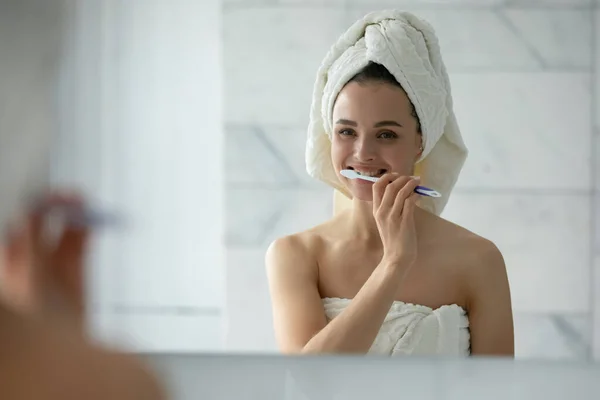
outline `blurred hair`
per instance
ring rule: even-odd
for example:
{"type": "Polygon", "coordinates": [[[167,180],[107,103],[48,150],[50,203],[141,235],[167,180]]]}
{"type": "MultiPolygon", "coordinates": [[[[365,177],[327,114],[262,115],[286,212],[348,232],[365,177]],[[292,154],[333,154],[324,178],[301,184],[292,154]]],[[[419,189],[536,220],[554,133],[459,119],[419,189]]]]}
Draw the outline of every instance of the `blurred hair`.
{"type": "Polygon", "coordinates": [[[58,79],[58,65],[61,57],[65,4],[64,0],[0,0],[0,233],[4,231],[11,219],[18,215],[21,205],[45,185],[48,177],[48,164],[50,145],[56,127],[55,96],[58,79]]]}

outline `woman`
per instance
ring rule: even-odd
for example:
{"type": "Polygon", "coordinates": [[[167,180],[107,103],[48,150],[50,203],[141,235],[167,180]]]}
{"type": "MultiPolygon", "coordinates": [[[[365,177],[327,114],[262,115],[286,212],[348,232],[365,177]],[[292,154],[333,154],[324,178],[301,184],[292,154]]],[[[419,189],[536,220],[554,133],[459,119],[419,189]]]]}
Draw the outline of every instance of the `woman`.
{"type": "Polygon", "coordinates": [[[340,353],[482,355],[514,355],[514,343],[510,293],[503,257],[493,243],[439,217],[468,154],[453,112],[449,81],[432,26],[408,12],[384,11],[369,14],[354,24],[333,46],[321,66],[315,86],[307,146],[307,168],[310,175],[327,183],[351,199],[351,205],[328,221],[307,231],[277,239],[267,250],[266,262],[273,307],[275,333],[281,350],[285,353],[340,353]],[[347,178],[339,172],[346,169],[381,178],[375,183],[347,178]],[[439,198],[424,197],[414,191],[419,184],[436,189],[443,195],[439,198]]]}

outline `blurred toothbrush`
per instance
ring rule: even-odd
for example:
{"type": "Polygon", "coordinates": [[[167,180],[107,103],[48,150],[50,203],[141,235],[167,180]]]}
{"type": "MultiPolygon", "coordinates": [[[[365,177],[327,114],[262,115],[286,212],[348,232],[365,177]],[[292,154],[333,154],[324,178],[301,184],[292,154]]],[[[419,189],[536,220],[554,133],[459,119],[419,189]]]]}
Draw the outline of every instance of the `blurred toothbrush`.
{"type": "Polygon", "coordinates": [[[87,204],[83,205],[74,205],[67,202],[53,201],[50,200],[39,204],[36,208],[37,212],[53,218],[61,218],[67,224],[75,226],[88,227],[97,227],[116,226],[123,227],[124,223],[123,219],[118,215],[87,204]]]}
{"type": "MultiPolygon", "coordinates": [[[[345,169],[339,172],[346,178],[353,179],[360,179],[372,182],[378,182],[379,178],[359,174],[355,170],[345,169]]],[[[435,190],[420,185],[415,188],[415,192],[423,196],[432,197],[441,197],[441,194],[435,190]]]]}

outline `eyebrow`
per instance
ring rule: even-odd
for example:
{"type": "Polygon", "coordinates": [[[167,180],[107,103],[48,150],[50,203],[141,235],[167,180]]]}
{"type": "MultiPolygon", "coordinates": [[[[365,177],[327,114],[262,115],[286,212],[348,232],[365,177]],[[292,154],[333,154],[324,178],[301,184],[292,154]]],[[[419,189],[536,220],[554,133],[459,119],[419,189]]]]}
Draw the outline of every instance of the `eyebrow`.
{"type": "MultiPolygon", "coordinates": [[[[375,124],[374,126],[375,128],[387,126],[393,126],[402,127],[404,126],[395,121],[391,120],[384,120],[386,121],[381,121],[375,124]]],[[[347,125],[356,127],[357,123],[354,121],[346,119],[340,119],[335,123],[338,124],[347,125]]]]}

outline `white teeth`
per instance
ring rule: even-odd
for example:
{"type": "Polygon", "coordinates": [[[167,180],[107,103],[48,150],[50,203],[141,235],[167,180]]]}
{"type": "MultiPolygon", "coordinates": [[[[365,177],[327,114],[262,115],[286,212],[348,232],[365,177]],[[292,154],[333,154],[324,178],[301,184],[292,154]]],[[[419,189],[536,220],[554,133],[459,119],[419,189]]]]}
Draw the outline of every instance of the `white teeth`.
{"type": "Polygon", "coordinates": [[[378,171],[373,172],[373,171],[368,172],[366,171],[356,171],[357,173],[361,175],[366,176],[374,177],[379,175],[378,171]]]}

